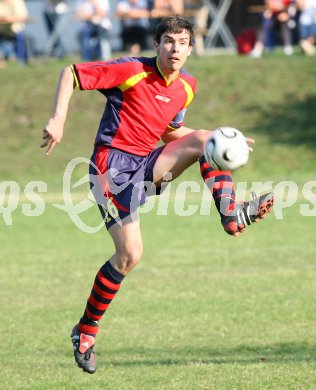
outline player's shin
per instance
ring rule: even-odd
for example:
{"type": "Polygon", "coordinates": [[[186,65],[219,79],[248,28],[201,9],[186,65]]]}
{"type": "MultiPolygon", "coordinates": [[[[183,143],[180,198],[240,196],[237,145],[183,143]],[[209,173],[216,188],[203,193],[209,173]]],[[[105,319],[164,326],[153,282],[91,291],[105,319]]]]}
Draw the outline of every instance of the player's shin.
{"type": "Polygon", "coordinates": [[[212,195],[217,209],[222,219],[226,215],[235,208],[235,192],[231,171],[221,171],[213,168],[206,160],[204,156],[202,156],[199,161],[200,163],[200,170],[202,177],[204,181],[208,187],[212,195]]]}
{"type": "Polygon", "coordinates": [[[99,322],[111,303],[119,289],[125,276],[120,273],[111,265],[110,261],[107,261],[101,268],[97,274],[94,283],[91,293],[87,302],[86,308],[83,316],[80,320],[78,326],[78,331],[92,336],[96,335],[98,331],[98,324],[99,322]]]}

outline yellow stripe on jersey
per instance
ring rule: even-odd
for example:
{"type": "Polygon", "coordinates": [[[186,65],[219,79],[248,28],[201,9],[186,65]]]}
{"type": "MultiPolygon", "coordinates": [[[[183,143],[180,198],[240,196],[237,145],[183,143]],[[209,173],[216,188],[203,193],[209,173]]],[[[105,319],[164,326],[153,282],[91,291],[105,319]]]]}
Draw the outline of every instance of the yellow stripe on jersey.
{"type": "Polygon", "coordinates": [[[168,81],[163,72],[160,68],[158,58],[160,57],[158,56],[157,55],[156,61],[156,65],[159,71],[159,72],[164,79],[165,81],[167,86],[169,86],[179,75],[179,71],[177,71],[172,79],[168,81]]]}
{"type": "Polygon", "coordinates": [[[190,104],[194,97],[194,93],[192,88],[185,80],[180,77],[180,81],[183,83],[185,90],[187,94],[187,101],[184,107],[185,108],[190,104]]]}
{"type": "Polygon", "coordinates": [[[133,76],[128,79],[117,87],[123,92],[130,88],[134,86],[143,79],[147,77],[148,75],[152,73],[153,72],[143,72],[133,76]]]}
{"type": "Polygon", "coordinates": [[[80,86],[76,73],[75,69],[74,69],[73,65],[71,65],[71,69],[75,80],[76,86],[80,89],[81,89],[80,86]]]}

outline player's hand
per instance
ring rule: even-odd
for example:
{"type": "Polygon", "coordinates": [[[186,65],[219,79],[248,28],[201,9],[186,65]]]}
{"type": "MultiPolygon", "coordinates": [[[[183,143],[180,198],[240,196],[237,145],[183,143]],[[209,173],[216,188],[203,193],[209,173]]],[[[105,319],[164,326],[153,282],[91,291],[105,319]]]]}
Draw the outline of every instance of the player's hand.
{"type": "Polygon", "coordinates": [[[46,155],[50,155],[50,154],[56,145],[56,144],[60,142],[63,136],[63,123],[60,119],[56,118],[51,118],[48,123],[43,130],[43,136],[42,134],[43,143],[39,146],[43,148],[47,147],[46,154],[46,155]]]}
{"type": "Polygon", "coordinates": [[[249,145],[251,145],[255,143],[255,140],[252,138],[246,138],[246,141],[249,147],[249,151],[252,152],[253,152],[253,148],[249,145]]]}

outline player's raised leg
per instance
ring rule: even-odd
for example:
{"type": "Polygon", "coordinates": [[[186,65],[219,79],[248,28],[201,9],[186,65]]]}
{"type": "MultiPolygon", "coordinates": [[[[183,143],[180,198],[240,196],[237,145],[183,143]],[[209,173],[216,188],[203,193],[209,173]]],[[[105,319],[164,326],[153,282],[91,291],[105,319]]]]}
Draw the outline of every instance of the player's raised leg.
{"type": "Polygon", "coordinates": [[[200,172],[203,179],[210,191],[214,200],[215,205],[218,211],[221,218],[221,221],[225,230],[226,231],[225,216],[229,214],[231,210],[233,210],[235,206],[236,200],[234,185],[232,177],[232,173],[229,171],[221,171],[212,167],[206,160],[204,156],[199,158],[200,168],[200,172]]]}
{"type": "Polygon", "coordinates": [[[139,222],[136,221],[121,225],[115,224],[108,229],[115,246],[115,253],[101,268],[97,274],[83,315],[79,322],[74,328],[71,334],[74,351],[74,356],[78,366],[88,373],[93,373],[96,371],[95,338],[98,332],[99,322],[107,310],[118,291],[124,278],[128,273],[138,262],[142,255],[143,249],[143,245],[139,222]]]}
{"type": "Polygon", "coordinates": [[[206,161],[203,155],[205,142],[209,139],[211,133],[206,130],[201,130],[192,132],[167,144],[163,151],[157,160],[154,169],[154,182],[158,185],[162,182],[165,172],[171,172],[173,181],[180,174],[199,159],[201,167],[201,175],[208,186],[213,196],[216,207],[221,217],[221,221],[225,231],[229,234],[236,236],[244,231],[246,226],[265,217],[272,209],[274,199],[272,193],[266,194],[249,202],[245,202],[241,204],[236,204],[235,197],[235,193],[232,176],[230,171],[221,171],[213,169],[206,161]]]}
{"type": "Polygon", "coordinates": [[[215,204],[220,216],[222,225],[224,229],[228,234],[236,236],[244,231],[245,227],[266,217],[266,215],[272,211],[274,201],[274,197],[273,193],[268,193],[258,197],[253,192],[253,197],[251,201],[248,202],[236,203],[235,191],[231,172],[214,169],[206,160],[204,156],[199,159],[200,165],[200,172],[213,197],[215,204]]]}
{"type": "Polygon", "coordinates": [[[186,135],[170,142],[167,144],[155,163],[153,171],[153,179],[155,184],[157,185],[161,184],[165,173],[170,172],[172,173],[172,180],[176,179],[180,174],[190,166],[198,161],[199,158],[203,155],[204,145],[210,136],[210,132],[206,130],[199,130],[197,131],[193,131],[186,135]]]}

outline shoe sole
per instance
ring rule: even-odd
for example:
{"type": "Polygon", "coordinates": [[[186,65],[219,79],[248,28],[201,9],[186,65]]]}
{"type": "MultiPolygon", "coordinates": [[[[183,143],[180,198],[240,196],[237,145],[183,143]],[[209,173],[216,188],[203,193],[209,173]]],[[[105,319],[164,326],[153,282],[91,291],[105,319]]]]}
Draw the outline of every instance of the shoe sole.
{"type": "Polygon", "coordinates": [[[268,198],[260,204],[259,208],[258,209],[258,213],[257,215],[259,219],[264,219],[268,213],[269,214],[271,212],[274,204],[274,198],[273,194],[270,194],[268,198]]]}
{"type": "Polygon", "coordinates": [[[89,370],[80,363],[80,361],[78,361],[75,355],[74,355],[76,363],[77,363],[78,367],[84,371],[85,372],[90,374],[94,374],[96,371],[96,369],[92,370],[89,370]]]}

